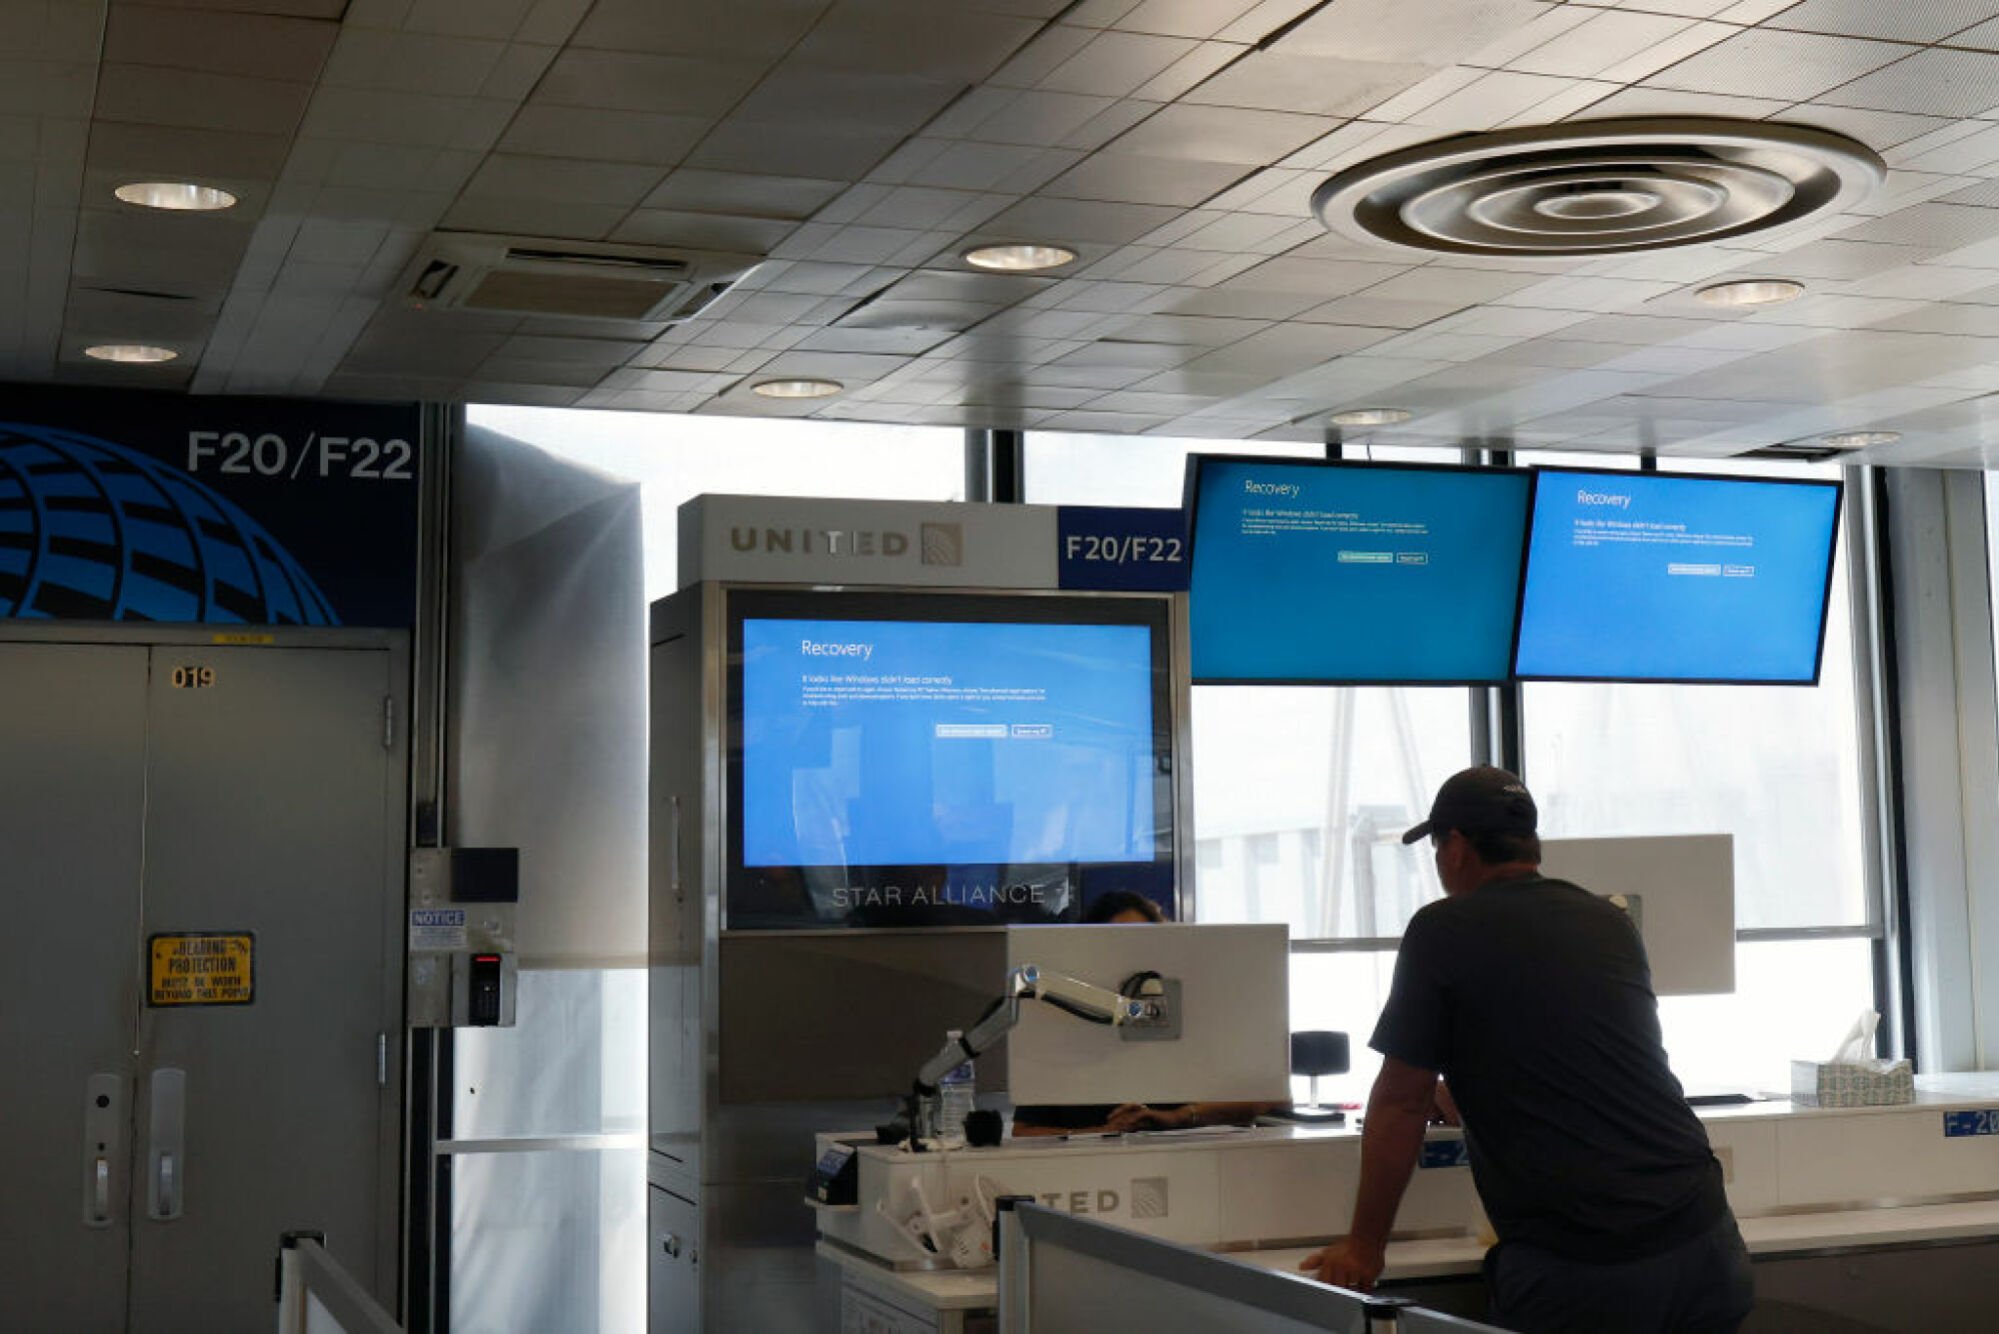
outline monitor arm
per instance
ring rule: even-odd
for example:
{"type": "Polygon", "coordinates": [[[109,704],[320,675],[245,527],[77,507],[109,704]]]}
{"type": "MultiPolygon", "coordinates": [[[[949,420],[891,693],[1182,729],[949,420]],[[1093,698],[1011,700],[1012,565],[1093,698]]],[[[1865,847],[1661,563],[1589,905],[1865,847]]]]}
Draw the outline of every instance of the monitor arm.
{"type": "Polygon", "coordinates": [[[1019,1022],[1022,1001],[1036,998],[1089,1022],[1117,1026],[1145,1021],[1149,1015],[1156,1016],[1162,997],[1137,990],[1153,975],[1141,973],[1124,984],[1135,991],[1130,996],[1064,975],[1045,972],[1030,964],[1018,967],[1010,974],[1006,993],[992,1003],[979,1021],[959,1038],[947,1039],[943,1048],[920,1068],[915,1081],[917,1094],[927,1097],[935,1096],[939,1081],[957,1066],[989,1049],[1019,1022]]]}

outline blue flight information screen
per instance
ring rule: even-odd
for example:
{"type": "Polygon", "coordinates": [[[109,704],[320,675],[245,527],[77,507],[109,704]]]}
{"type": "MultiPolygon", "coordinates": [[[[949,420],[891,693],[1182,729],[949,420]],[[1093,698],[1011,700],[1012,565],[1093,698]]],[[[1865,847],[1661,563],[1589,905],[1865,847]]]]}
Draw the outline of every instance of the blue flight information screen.
{"type": "Polygon", "coordinates": [[[1155,812],[1154,652],[1150,625],[745,618],[742,624],[742,856],[745,867],[948,865],[1153,861],[1162,835],[1155,812]]]}
{"type": "Polygon", "coordinates": [[[1812,684],[1817,678],[1840,495],[1838,483],[1682,476],[1655,473],[1544,470],[1535,509],[1515,669],[1524,678],[1812,684]]]}
{"type": "Polygon", "coordinates": [[[1192,676],[1199,682],[1496,682],[1508,675],[1533,477],[1528,471],[1196,457],[1191,589],[1192,676]]]}

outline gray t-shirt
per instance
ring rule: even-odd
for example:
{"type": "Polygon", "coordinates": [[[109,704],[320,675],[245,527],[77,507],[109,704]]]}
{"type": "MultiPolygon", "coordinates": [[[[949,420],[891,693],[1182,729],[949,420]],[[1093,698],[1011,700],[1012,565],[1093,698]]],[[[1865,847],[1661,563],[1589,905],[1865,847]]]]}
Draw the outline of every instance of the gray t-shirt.
{"type": "Polygon", "coordinates": [[[1586,1262],[1636,1259],[1669,1249],[1717,1224],[1727,1209],[1721,1169],[1666,1060],[1646,959],[1636,930],[1622,910],[1573,884],[1536,875],[1496,882],[1424,907],[1413,917],[1400,944],[1392,990],[1369,1045],[1386,1055],[1445,1075],[1463,1117],[1475,1182],[1497,1234],[1586,1262]]]}

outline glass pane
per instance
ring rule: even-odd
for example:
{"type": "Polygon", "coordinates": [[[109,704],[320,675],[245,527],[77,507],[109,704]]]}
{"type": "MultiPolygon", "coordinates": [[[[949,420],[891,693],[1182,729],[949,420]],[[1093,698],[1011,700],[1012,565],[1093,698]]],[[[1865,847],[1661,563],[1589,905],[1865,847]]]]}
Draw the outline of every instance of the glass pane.
{"type": "Polygon", "coordinates": [[[1028,503],[1149,507],[1179,507],[1183,502],[1186,459],[1190,454],[1206,452],[1281,457],[1324,458],[1322,444],[1195,440],[1132,436],[1029,432],[1024,437],[1024,498],[1028,503]]]}
{"type": "Polygon", "coordinates": [[[1194,689],[1192,729],[1198,918],[1210,922],[1287,922],[1294,938],[1395,937],[1417,907],[1441,893],[1427,845],[1404,847],[1399,835],[1423,817],[1437,783],[1471,762],[1469,695],[1463,688],[1390,688],[1217,687],[1194,689]]]}
{"type": "MultiPolygon", "coordinates": [[[[1524,773],[1539,805],[1544,836],[1728,833],[1734,835],[1738,928],[1858,925],[1875,920],[1863,850],[1858,695],[1850,625],[1847,553],[1842,541],[1835,562],[1820,682],[1816,687],[1749,687],[1628,684],[1536,683],[1523,686],[1524,773]]],[[[1667,471],[1752,471],[1737,465],[1702,460],[1661,465],[1667,471]]],[[[1834,468],[1785,475],[1838,475],[1834,468]]]]}
{"type": "MultiPolygon", "coordinates": [[[[1349,1034],[1351,1069],[1347,1074],[1319,1077],[1318,1094],[1321,1104],[1363,1106],[1382,1058],[1366,1045],[1391,986],[1395,956],[1393,952],[1349,953],[1293,953],[1290,963],[1290,1024],[1293,1032],[1326,1029],[1349,1034]]],[[[1293,1099],[1302,1103],[1309,1098],[1309,1079],[1293,1077],[1293,1099]]]]}
{"type": "Polygon", "coordinates": [[[1788,1094],[1791,1059],[1829,1059],[1858,1013],[1875,1008],[1871,941],[1864,939],[1742,942],[1736,947],[1737,989],[1732,995],[1661,998],[1660,1011],[1665,1040],[1675,1072],[1690,1092],[1720,1089],[1788,1094]]]}
{"type": "MultiPolygon", "coordinates": [[[[1661,1023],[1671,1066],[1689,1092],[1737,1091],[1782,1092],[1788,1089],[1789,1060],[1827,1058],[1857,1014],[1873,1007],[1872,950],[1869,940],[1746,942],[1737,945],[1737,990],[1731,995],[1663,998],[1660,1002],[1661,1023]]],[[[1294,1031],[1322,1028],[1349,1032],[1353,1069],[1346,1075],[1320,1078],[1321,1101],[1363,1103],[1381,1058],[1365,1046],[1392,982],[1394,954],[1384,953],[1293,954],[1291,958],[1291,1025],[1294,1031]]],[[[1306,1098],[1306,1080],[1295,1079],[1294,1098],[1306,1098]]]]}
{"type": "Polygon", "coordinates": [[[454,1334],[527,1334],[540,1331],[638,1330],[646,1327],[646,1215],[645,1148],[596,1152],[522,1152],[459,1154],[453,1159],[451,1325],[454,1334]]]}
{"type": "Polygon", "coordinates": [[[639,482],[645,530],[646,594],[649,601],[675,592],[677,556],[676,513],[681,502],[703,493],[922,500],[962,500],[965,474],[963,432],[957,429],[472,405],[466,420],[619,478],[639,482]]]}
{"type": "MultiPolygon", "coordinates": [[[[1024,439],[1024,493],[1028,503],[1178,508],[1183,502],[1186,458],[1195,453],[1294,458],[1324,458],[1325,446],[1321,443],[1159,438],[1155,437],[1028,432],[1024,439]]],[[[1364,441],[1347,445],[1346,458],[1386,462],[1461,462],[1461,451],[1451,448],[1371,445],[1364,441]]]]}

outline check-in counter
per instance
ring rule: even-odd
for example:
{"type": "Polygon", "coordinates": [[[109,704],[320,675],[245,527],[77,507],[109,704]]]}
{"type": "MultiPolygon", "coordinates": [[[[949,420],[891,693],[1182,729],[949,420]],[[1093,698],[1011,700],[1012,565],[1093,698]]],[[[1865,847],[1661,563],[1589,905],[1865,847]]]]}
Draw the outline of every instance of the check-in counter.
{"type": "MultiPolygon", "coordinates": [[[[1758,1269],[1759,1304],[1811,1313],[1795,1326],[1768,1317],[1764,1328],[1983,1329],[1991,1307],[1983,1285],[1965,1286],[1999,1256],[1999,1074],[1919,1076],[1913,1104],[1833,1110],[1779,1100],[1698,1109],[1725,1172],[1729,1196],[1758,1269]]],[[[915,1155],[871,1144],[858,1148],[858,1204],[818,1210],[820,1258],[839,1285],[843,1307],[867,1306],[872,1322],[850,1327],[890,1330],[979,1330],[996,1302],[992,1268],[947,1269],[903,1227],[924,1211],[970,1208],[998,1194],[1029,1195],[1051,1207],[1275,1268],[1293,1269],[1309,1250],[1345,1228],[1358,1184],[1360,1136],[1356,1129],[1289,1126],[1011,1141],[997,1147],[915,1155]]],[[[1466,1311],[1483,1304],[1475,1280],[1490,1237],[1455,1130],[1433,1130],[1396,1221],[1383,1284],[1421,1290],[1426,1305],[1455,1283],[1466,1311]]]]}

